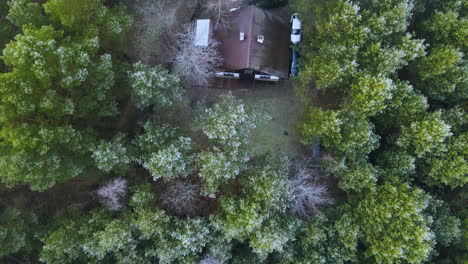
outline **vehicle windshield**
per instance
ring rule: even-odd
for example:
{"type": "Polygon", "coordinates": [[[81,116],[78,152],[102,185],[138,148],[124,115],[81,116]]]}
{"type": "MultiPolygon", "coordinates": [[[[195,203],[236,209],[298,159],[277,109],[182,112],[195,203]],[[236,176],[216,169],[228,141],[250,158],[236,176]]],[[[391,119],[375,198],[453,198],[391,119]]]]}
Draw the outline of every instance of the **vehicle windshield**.
{"type": "Polygon", "coordinates": [[[300,29],[292,29],[292,34],[295,35],[299,35],[301,31],[300,29]]]}

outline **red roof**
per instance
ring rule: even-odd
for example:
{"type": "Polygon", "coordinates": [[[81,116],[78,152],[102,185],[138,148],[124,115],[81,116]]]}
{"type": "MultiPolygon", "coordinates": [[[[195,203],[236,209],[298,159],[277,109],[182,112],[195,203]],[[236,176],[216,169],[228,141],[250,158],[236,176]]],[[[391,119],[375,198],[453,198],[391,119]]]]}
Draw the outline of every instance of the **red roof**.
{"type": "Polygon", "coordinates": [[[214,30],[214,38],[221,43],[220,48],[220,52],[224,60],[223,70],[230,71],[234,70],[249,69],[272,75],[278,76],[282,78],[288,78],[289,68],[289,46],[290,28],[289,23],[280,17],[269,12],[258,8],[254,6],[248,6],[232,12],[228,13],[228,26],[214,30]],[[256,42],[259,35],[265,36],[263,43],[256,42]],[[244,40],[240,40],[240,32],[244,32],[244,40]]]}

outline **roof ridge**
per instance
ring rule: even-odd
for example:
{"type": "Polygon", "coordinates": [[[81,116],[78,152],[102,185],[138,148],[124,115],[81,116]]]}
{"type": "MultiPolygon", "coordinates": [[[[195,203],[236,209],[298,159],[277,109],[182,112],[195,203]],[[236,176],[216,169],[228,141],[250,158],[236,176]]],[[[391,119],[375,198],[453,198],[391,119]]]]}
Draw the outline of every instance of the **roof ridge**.
{"type": "Polygon", "coordinates": [[[254,36],[252,36],[254,20],[254,12],[256,7],[252,5],[250,6],[251,12],[251,16],[250,20],[249,31],[248,36],[250,36],[250,41],[248,41],[247,54],[247,65],[250,69],[251,61],[251,55],[250,57],[251,52],[252,42],[255,40],[254,36]]]}

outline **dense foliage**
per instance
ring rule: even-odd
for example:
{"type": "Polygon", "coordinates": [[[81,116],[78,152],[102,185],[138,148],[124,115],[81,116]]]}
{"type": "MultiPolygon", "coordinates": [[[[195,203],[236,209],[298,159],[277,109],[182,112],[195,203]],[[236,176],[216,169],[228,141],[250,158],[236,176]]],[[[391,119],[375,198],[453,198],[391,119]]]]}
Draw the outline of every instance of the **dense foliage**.
{"type": "MultiPolygon", "coordinates": [[[[218,43],[208,50],[193,46],[194,28],[181,27],[200,14],[209,5],[221,21],[227,17],[221,7],[231,6],[225,1],[188,1],[64,0],[10,0],[0,3],[0,187],[0,263],[180,263],[223,264],[270,263],[293,264],[332,263],[464,263],[468,256],[467,208],[468,154],[467,73],[466,53],[468,3],[464,0],[431,1],[427,0],[291,0],[288,7],[299,13],[303,28],[299,75],[291,79],[304,114],[295,127],[306,148],[322,146],[321,156],[315,158],[303,157],[299,148],[289,153],[255,153],[257,128],[265,129],[272,118],[262,110],[237,97],[246,91],[223,92],[208,98],[192,95],[200,92],[192,84],[206,83],[221,60],[207,55],[218,54],[218,43]],[[200,77],[195,68],[204,70],[200,77]]],[[[282,0],[244,1],[266,8],[287,4],[282,0]]]]}
{"type": "MultiPolygon", "coordinates": [[[[468,179],[466,143],[466,104],[462,102],[466,97],[466,62],[464,56],[466,49],[466,1],[419,1],[403,0],[381,1],[355,1],[340,0],[323,3],[298,0],[297,7],[302,13],[312,14],[303,20],[311,25],[304,28],[306,43],[301,49],[304,55],[303,68],[298,77],[297,92],[308,108],[304,121],[298,124],[304,142],[310,144],[317,136],[332,155],[323,161],[329,172],[339,179],[339,186],[347,192],[350,205],[355,208],[355,217],[362,233],[359,239],[365,247],[362,257],[376,263],[421,263],[437,255],[434,251],[449,246],[440,235],[433,235],[439,231],[436,209],[427,209],[433,198],[452,198],[441,195],[445,189],[454,189],[455,193],[466,191],[455,188],[465,186],[468,179]],[[314,89],[318,90],[318,97],[334,96],[334,102],[326,105],[309,96],[314,89]]],[[[450,209],[445,208],[448,219],[446,228],[450,238],[460,236],[459,220],[450,218],[450,209]]],[[[458,256],[450,256],[447,261],[453,261],[458,256]]]]}

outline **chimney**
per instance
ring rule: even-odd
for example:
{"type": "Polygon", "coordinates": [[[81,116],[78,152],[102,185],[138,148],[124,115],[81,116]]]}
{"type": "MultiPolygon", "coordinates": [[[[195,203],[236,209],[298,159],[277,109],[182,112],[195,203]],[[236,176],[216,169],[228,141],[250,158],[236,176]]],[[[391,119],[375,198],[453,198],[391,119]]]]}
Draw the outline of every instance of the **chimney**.
{"type": "Polygon", "coordinates": [[[263,43],[264,41],[264,36],[262,35],[258,35],[257,38],[257,42],[259,43],[263,43]]]}

